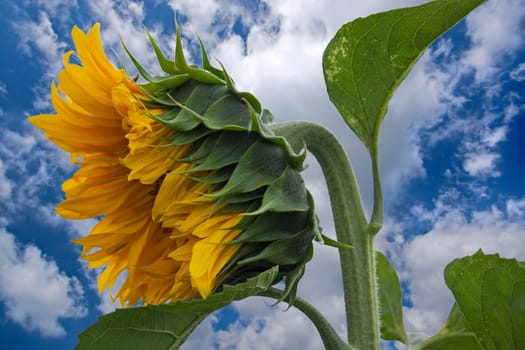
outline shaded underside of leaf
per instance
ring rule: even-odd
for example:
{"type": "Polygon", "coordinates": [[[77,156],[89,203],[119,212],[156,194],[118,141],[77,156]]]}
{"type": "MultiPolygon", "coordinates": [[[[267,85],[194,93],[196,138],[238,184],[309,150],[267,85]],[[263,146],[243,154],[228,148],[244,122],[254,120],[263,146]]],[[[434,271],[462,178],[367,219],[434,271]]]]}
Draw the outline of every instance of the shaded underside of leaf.
{"type": "Polygon", "coordinates": [[[198,299],[186,301],[180,301],[172,304],[158,305],[124,309],[120,309],[99,318],[98,322],[80,334],[77,350],[90,349],[104,350],[109,349],[178,349],[197,325],[205,319],[208,314],[223,307],[236,300],[240,300],[250,296],[256,295],[270,287],[279,273],[278,268],[274,267],[245,282],[232,286],[225,285],[222,291],[212,295],[204,300],[198,299]]]}

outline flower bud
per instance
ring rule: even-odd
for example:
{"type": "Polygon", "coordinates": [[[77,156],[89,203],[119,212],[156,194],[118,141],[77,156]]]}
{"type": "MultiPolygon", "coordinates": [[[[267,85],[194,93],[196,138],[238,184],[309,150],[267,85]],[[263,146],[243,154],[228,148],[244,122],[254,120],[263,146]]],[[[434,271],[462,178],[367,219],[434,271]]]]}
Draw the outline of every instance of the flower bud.
{"type": "Polygon", "coordinates": [[[98,280],[99,290],[111,289],[120,275],[125,272],[125,279],[115,297],[123,304],[132,305],[140,301],[146,304],[167,302],[198,297],[205,298],[225,285],[239,283],[277,265],[280,273],[274,283],[286,278],[285,299],[293,301],[297,284],[312,253],[312,241],[317,229],[312,200],[300,175],[305,154],[296,154],[285,139],[274,135],[267,124],[272,118],[252,94],[237,91],[226,70],[211,66],[203,46],[203,68],[188,65],[184,57],[178,27],[175,60],[168,60],[150,35],[151,42],[165,76],[151,76],[128,51],[130,57],[147,83],[138,84],[122,70],[114,67],[103,52],[98,23],[86,35],[77,28],[73,28],[73,38],[81,65],[68,62],[72,52],[64,56],[64,70],[60,72],[58,86],[52,85],[52,101],[57,113],[31,117],[30,121],[45,132],[48,138],[80,161],[80,168],[63,186],[66,198],[56,209],[64,218],[77,219],[102,216],[100,221],[87,236],[74,241],[83,246],[83,259],[88,260],[90,268],[105,266],[98,280]]]}

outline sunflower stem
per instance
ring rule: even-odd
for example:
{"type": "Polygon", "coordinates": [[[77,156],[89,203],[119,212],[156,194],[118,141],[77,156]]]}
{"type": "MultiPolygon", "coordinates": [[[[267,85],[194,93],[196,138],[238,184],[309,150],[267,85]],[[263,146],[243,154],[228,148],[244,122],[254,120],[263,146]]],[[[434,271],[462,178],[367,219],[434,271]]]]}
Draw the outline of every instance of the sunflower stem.
{"type": "MultiPolygon", "coordinates": [[[[303,299],[297,297],[294,301],[293,305],[309,318],[318,330],[325,348],[325,349],[336,350],[349,350],[353,349],[341,339],[331,325],[321,313],[314,307],[303,299]]],[[[259,296],[269,297],[277,300],[281,300],[284,292],[276,288],[270,288],[259,294],[259,296]]]]}
{"type": "MultiPolygon", "coordinates": [[[[301,121],[273,125],[272,129],[277,134],[285,137],[296,150],[305,146],[315,156],[321,167],[327,184],[336,230],[337,240],[343,244],[352,245],[352,249],[339,248],[349,343],[353,348],[365,350],[379,350],[380,326],[375,256],[374,251],[374,237],[377,229],[374,225],[382,223],[382,201],[375,204],[374,209],[373,220],[368,224],[354,173],[347,155],[335,136],[322,126],[308,122],[301,121]]],[[[377,186],[379,170],[376,162],[372,167],[375,174],[373,185],[377,186]]],[[[375,191],[375,196],[382,197],[381,192],[375,191]]],[[[373,161],[377,161],[377,156],[373,161]]]]}

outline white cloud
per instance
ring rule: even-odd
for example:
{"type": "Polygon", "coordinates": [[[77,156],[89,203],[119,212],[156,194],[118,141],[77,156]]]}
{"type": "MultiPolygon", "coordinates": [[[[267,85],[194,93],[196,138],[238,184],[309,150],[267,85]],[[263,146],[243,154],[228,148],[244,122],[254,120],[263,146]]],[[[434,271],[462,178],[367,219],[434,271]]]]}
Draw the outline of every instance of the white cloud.
{"type": "Polygon", "coordinates": [[[475,123],[471,123],[471,125],[466,125],[463,131],[465,134],[462,147],[463,168],[468,175],[475,177],[499,177],[502,173],[497,169],[498,162],[501,158],[498,147],[500,143],[506,140],[510,125],[516,109],[511,102],[500,114],[487,113],[475,123]]]}
{"type": "Polygon", "coordinates": [[[487,176],[498,177],[502,174],[497,170],[496,171],[497,160],[501,157],[497,154],[493,153],[475,153],[477,154],[470,153],[464,162],[464,168],[467,173],[472,176],[487,176]]]}
{"type": "MultiPolygon", "coordinates": [[[[286,350],[287,349],[322,349],[323,347],[318,334],[316,330],[310,322],[305,316],[295,309],[290,309],[286,311],[278,310],[269,306],[276,301],[269,299],[267,300],[257,300],[258,304],[265,309],[257,313],[251,315],[246,312],[248,310],[242,310],[242,316],[250,315],[249,321],[243,320],[242,318],[229,327],[228,331],[218,331],[216,337],[220,349],[245,349],[249,350],[264,349],[286,350]]],[[[253,310],[255,302],[251,302],[249,307],[253,310]]],[[[282,308],[285,306],[277,306],[282,308]]]]}
{"type": "Polygon", "coordinates": [[[66,44],[59,40],[58,36],[54,30],[53,25],[48,13],[44,12],[40,12],[38,18],[38,22],[29,21],[15,22],[14,27],[19,37],[19,47],[24,54],[31,55],[36,49],[38,55],[34,55],[45,59],[44,63],[49,66],[48,77],[55,77],[62,64],[61,58],[66,49],[66,44]]]}
{"type": "Polygon", "coordinates": [[[0,298],[5,306],[7,318],[18,324],[28,331],[37,331],[47,337],[58,337],[67,334],[59,320],[71,318],[80,318],[86,316],[87,310],[83,304],[84,300],[83,291],[79,281],[74,277],[70,277],[59,270],[55,262],[45,257],[39,248],[30,244],[23,246],[16,242],[14,236],[0,228],[0,298]]]}
{"type": "Polygon", "coordinates": [[[47,141],[41,133],[31,126],[22,131],[15,131],[7,129],[0,131],[0,159],[3,171],[2,192],[4,196],[10,195],[9,200],[0,200],[0,209],[10,214],[8,218],[17,218],[25,216],[30,208],[36,215],[40,215],[41,221],[56,227],[62,223],[54,212],[53,206],[61,200],[62,195],[60,189],[61,180],[65,179],[65,174],[73,171],[75,167],[71,165],[69,156],[47,141]],[[47,192],[47,198],[42,198],[43,192],[47,192]]]}
{"type": "Polygon", "coordinates": [[[58,14],[64,14],[61,12],[57,13],[58,11],[62,11],[65,8],[78,6],[77,1],[75,0],[27,0],[23,3],[36,3],[40,7],[52,14],[55,19],[55,17],[59,18],[58,14]]]}
{"type": "Polygon", "coordinates": [[[211,349],[215,349],[216,341],[215,333],[213,327],[217,322],[217,318],[215,314],[211,314],[195,329],[185,343],[181,346],[180,350],[192,350],[211,349]]]}
{"type": "Polygon", "coordinates": [[[487,2],[469,16],[466,21],[469,35],[471,36],[474,45],[465,56],[463,63],[475,69],[476,77],[478,81],[486,81],[494,77],[501,70],[498,66],[507,55],[511,55],[513,51],[520,48],[523,43],[524,30],[522,24],[525,12],[525,2],[521,0],[493,0],[487,2]]]}
{"type": "Polygon", "coordinates": [[[508,201],[505,213],[494,206],[490,210],[470,212],[464,208],[450,206],[440,209],[441,215],[428,214],[435,219],[432,229],[426,233],[415,237],[402,246],[396,256],[395,261],[403,266],[400,276],[409,283],[410,295],[413,307],[405,309],[405,316],[411,331],[417,330],[430,334],[436,333],[443,324],[453,303],[453,296],[444,283],[443,271],[446,265],[455,258],[471,255],[481,248],[487,254],[499,253],[502,257],[513,258],[520,260],[525,260],[525,246],[515,243],[524,241],[525,223],[522,216],[516,216],[524,207],[524,200],[508,201]]]}
{"type": "Polygon", "coordinates": [[[517,81],[520,82],[524,80],[525,80],[525,62],[520,64],[515,68],[515,69],[511,71],[510,76],[512,79],[517,81]]]}
{"type": "Polygon", "coordinates": [[[11,197],[12,190],[14,186],[14,184],[6,175],[6,170],[4,165],[1,159],[0,160],[0,199],[4,200],[5,201],[9,201],[11,197]]]}
{"type": "MultiPolygon", "coordinates": [[[[172,54],[175,40],[174,36],[166,37],[162,35],[164,28],[159,24],[152,28],[145,28],[143,23],[145,16],[144,3],[141,1],[121,1],[101,0],[103,1],[89,2],[88,6],[92,16],[98,20],[101,24],[102,40],[107,53],[110,58],[116,58],[109,54],[113,51],[117,53],[118,59],[122,61],[132,76],[135,71],[134,67],[123,48],[121,42],[122,39],[130,51],[146,69],[152,74],[159,74],[160,70],[146,33],[146,29],[148,30],[159,44],[159,46],[165,49],[165,54],[172,54]]],[[[115,65],[120,65],[116,59],[112,59],[115,65]]]]}
{"type": "Polygon", "coordinates": [[[0,97],[6,96],[8,92],[7,86],[4,82],[0,82],[0,97]]]}
{"type": "Polygon", "coordinates": [[[20,157],[21,155],[29,153],[33,148],[36,145],[37,141],[33,135],[29,134],[23,135],[8,129],[2,131],[1,138],[3,142],[0,153],[9,153],[11,157],[20,157]]]}
{"type": "Polygon", "coordinates": [[[511,199],[507,201],[506,206],[506,211],[508,216],[514,219],[518,219],[522,218],[525,213],[525,199],[516,200],[512,199],[511,199]]]}
{"type": "Polygon", "coordinates": [[[39,13],[37,22],[26,20],[14,23],[13,26],[19,38],[19,48],[22,53],[30,57],[38,57],[42,59],[36,63],[45,68],[45,75],[41,81],[42,85],[38,84],[32,88],[34,94],[33,107],[37,110],[47,110],[51,109],[49,79],[55,78],[57,74],[62,67],[62,56],[65,52],[66,46],[65,42],[60,41],[53,27],[54,26],[49,16],[49,12],[43,11],[39,13]]]}
{"type": "Polygon", "coordinates": [[[505,109],[504,112],[504,121],[505,123],[509,123],[514,117],[518,116],[520,112],[524,109],[524,106],[518,106],[511,102],[505,109]]]}

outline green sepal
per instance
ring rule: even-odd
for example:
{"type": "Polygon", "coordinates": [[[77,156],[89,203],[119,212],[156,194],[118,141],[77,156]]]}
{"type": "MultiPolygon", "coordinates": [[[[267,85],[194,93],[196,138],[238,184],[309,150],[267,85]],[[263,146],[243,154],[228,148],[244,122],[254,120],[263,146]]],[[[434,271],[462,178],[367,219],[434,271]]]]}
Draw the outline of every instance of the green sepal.
{"type": "Polygon", "coordinates": [[[169,140],[169,143],[164,145],[158,147],[167,147],[180,146],[188,144],[192,144],[213,133],[216,131],[203,127],[205,126],[200,126],[196,128],[185,132],[177,132],[173,133],[169,140]]]}
{"type": "MultiPolygon", "coordinates": [[[[296,152],[284,137],[280,136],[276,136],[272,130],[263,122],[261,122],[259,132],[265,139],[278,145],[286,150],[290,157],[290,165],[298,171],[304,170],[303,164],[307,154],[306,151],[306,147],[303,147],[300,152],[296,152]]],[[[258,120],[262,121],[266,119],[272,119],[273,116],[270,118],[267,116],[272,114],[266,110],[263,110],[263,112],[258,118],[258,120]]]]}
{"type": "Polygon", "coordinates": [[[188,155],[182,158],[178,158],[176,161],[183,163],[195,164],[199,164],[205,161],[205,160],[212,151],[219,138],[220,134],[219,133],[215,133],[210,135],[199,144],[195,145],[194,149],[189,152],[188,155]]]}
{"type": "Polygon", "coordinates": [[[288,167],[279,178],[269,185],[264,195],[261,206],[258,210],[245,214],[250,216],[259,215],[267,211],[278,212],[308,211],[309,205],[303,180],[297,171],[289,167],[288,167]]]}
{"type": "MultiPolygon", "coordinates": [[[[122,39],[121,43],[128,56],[131,60],[138,71],[148,82],[139,86],[149,92],[156,91],[165,88],[175,88],[180,86],[186,82],[190,79],[190,75],[183,72],[179,72],[175,75],[163,76],[153,76],[147,72],[147,70],[143,67],[129,50],[122,39]]],[[[159,58],[159,63],[162,65],[159,58]]],[[[156,42],[154,48],[154,50],[156,46],[156,42]]],[[[154,41],[152,41],[153,45],[154,41]]]]}
{"type": "Polygon", "coordinates": [[[253,94],[246,92],[239,92],[235,87],[235,85],[231,77],[227,72],[223,64],[220,61],[219,63],[221,66],[223,75],[226,85],[240,100],[244,100],[254,109],[257,114],[261,113],[262,107],[260,103],[253,94]]]}
{"type": "Polygon", "coordinates": [[[304,229],[305,223],[308,217],[308,213],[302,212],[281,213],[271,212],[266,212],[252,219],[252,217],[246,217],[247,223],[242,221],[236,226],[240,228],[245,227],[241,235],[231,242],[232,244],[239,243],[270,242],[296,233],[304,229]]]}
{"type": "Polygon", "coordinates": [[[263,260],[270,263],[278,265],[293,265],[299,263],[306,253],[308,245],[310,245],[313,238],[313,234],[309,228],[289,236],[273,241],[256,255],[246,258],[239,262],[239,264],[247,264],[263,260]]]}
{"type": "Polygon", "coordinates": [[[258,205],[264,193],[264,188],[260,188],[253,191],[247,192],[237,193],[233,193],[219,198],[215,200],[218,205],[232,203],[251,202],[253,206],[255,203],[258,205]]]}
{"type": "Polygon", "coordinates": [[[207,84],[225,85],[224,81],[212,73],[205,70],[200,69],[189,66],[186,61],[184,55],[182,47],[182,43],[180,30],[178,24],[176,24],[176,39],[175,60],[175,64],[176,68],[190,75],[194,79],[207,84]]]}
{"type": "MultiPolygon", "coordinates": [[[[269,124],[274,122],[274,118],[272,113],[266,109],[263,109],[261,113],[261,119],[264,125],[269,124]]],[[[272,132],[271,132],[272,134],[274,133],[272,132]]]]}
{"type": "Polygon", "coordinates": [[[209,196],[216,198],[230,194],[234,192],[248,192],[270,184],[284,172],[288,165],[288,155],[283,149],[263,140],[257,140],[245,153],[240,160],[231,177],[222,190],[209,196]]]}
{"type": "Polygon", "coordinates": [[[179,75],[169,76],[161,79],[156,80],[158,81],[141,84],[139,86],[149,92],[156,92],[165,89],[173,89],[178,87],[189,81],[192,78],[187,74],[181,74],[179,75]]]}
{"type": "Polygon", "coordinates": [[[201,51],[202,64],[204,69],[214,74],[219,77],[219,78],[224,79],[224,72],[219,69],[218,69],[211,64],[204,44],[203,43],[200,37],[197,35],[198,40],[200,45],[201,51]]]}
{"type": "Polygon", "coordinates": [[[322,229],[320,225],[319,219],[315,212],[315,205],[313,197],[311,193],[307,190],[307,198],[310,206],[308,222],[313,231],[314,239],[319,242],[323,242],[323,238],[322,229]]]}
{"type": "Polygon", "coordinates": [[[230,177],[231,173],[233,170],[234,166],[229,166],[212,172],[208,175],[199,177],[194,177],[190,175],[186,175],[187,177],[199,182],[213,184],[222,184],[226,182],[230,177]]]}
{"type": "Polygon", "coordinates": [[[155,82],[160,80],[164,77],[156,77],[149,74],[145,69],[131,53],[121,38],[121,44],[129,57],[140,74],[143,77],[150,82],[155,82]]]}
{"type": "Polygon", "coordinates": [[[168,94],[168,97],[171,98],[175,105],[181,109],[177,116],[164,124],[172,128],[180,130],[189,130],[193,129],[202,123],[200,112],[203,113],[214,104],[217,99],[227,94],[227,90],[224,86],[204,84],[199,84],[193,89],[191,93],[185,101],[181,101],[176,94],[168,94]]]}
{"type": "Polygon", "coordinates": [[[213,135],[208,138],[199,149],[194,152],[202,155],[195,160],[194,159],[194,153],[177,161],[198,164],[197,166],[188,170],[181,172],[183,174],[219,169],[239,162],[244,153],[257,139],[256,135],[249,133],[233,133],[228,131],[224,131],[220,133],[219,132],[215,142],[211,145],[208,145],[207,140],[212,138],[213,135]]]}
{"type": "Polygon", "coordinates": [[[214,102],[206,111],[203,115],[200,115],[200,119],[208,128],[216,130],[234,130],[243,131],[250,130],[250,123],[251,119],[249,110],[247,106],[239,101],[237,97],[233,95],[226,95],[214,102]]]}
{"type": "Polygon", "coordinates": [[[296,265],[294,269],[288,272],[284,272],[285,276],[286,276],[284,292],[282,298],[278,301],[283,301],[287,302],[292,307],[296,298],[298,284],[300,280],[304,274],[305,270],[305,266],[308,261],[310,261],[313,256],[313,245],[309,244],[306,253],[303,257],[300,263],[296,265]]]}
{"type": "Polygon", "coordinates": [[[175,65],[175,61],[170,60],[165,57],[161,50],[152,36],[149,31],[146,31],[148,37],[156,55],[158,61],[161,68],[164,72],[169,74],[173,76],[182,73],[181,71],[177,70],[175,65]]]}

